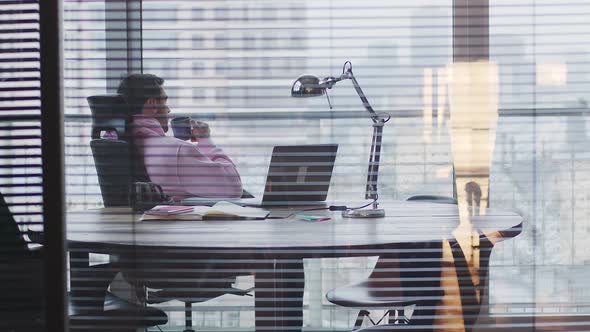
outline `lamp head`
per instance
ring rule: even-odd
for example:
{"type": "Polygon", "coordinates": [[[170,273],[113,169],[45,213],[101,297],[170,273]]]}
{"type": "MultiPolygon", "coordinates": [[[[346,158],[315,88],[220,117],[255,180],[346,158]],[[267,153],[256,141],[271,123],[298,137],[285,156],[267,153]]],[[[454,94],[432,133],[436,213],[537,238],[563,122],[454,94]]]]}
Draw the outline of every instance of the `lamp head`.
{"type": "Polygon", "coordinates": [[[324,95],[326,90],[326,86],[321,84],[320,85],[320,80],[317,76],[309,75],[301,75],[293,84],[291,90],[291,96],[299,98],[310,97],[315,97],[324,95]]]}

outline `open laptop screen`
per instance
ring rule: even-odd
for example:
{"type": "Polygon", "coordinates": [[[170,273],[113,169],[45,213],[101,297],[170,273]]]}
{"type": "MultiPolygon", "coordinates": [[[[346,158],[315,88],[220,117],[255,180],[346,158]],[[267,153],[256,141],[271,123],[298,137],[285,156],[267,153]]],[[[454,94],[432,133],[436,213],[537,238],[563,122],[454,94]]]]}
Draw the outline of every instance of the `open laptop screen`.
{"type": "Polygon", "coordinates": [[[326,200],[338,147],[337,143],[317,145],[275,146],[273,150],[265,187],[262,203],[266,205],[283,205],[304,204],[308,202],[321,202],[326,200]]]}

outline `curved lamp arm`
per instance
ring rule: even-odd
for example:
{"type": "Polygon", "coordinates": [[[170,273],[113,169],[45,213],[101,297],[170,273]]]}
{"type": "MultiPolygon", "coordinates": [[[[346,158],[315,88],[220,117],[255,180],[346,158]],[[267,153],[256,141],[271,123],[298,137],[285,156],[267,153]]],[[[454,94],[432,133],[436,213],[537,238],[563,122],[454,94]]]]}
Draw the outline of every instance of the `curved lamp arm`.
{"type": "Polygon", "coordinates": [[[366,189],[365,198],[375,200],[374,208],[377,208],[378,192],[378,177],[382,140],[382,136],[384,124],[388,120],[381,117],[374,111],[354,75],[352,69],[352,63],[348,61],[343,64],[343,74],[336,80],[338,81],[346,79],[350,79],[365,108],[369,113],[373,122],[373,134],[369,158],[366,189]]]}
{"type": "Polygon", "coordinates": [[[346,61],[343,67],[343,73],[341,77],[343,79],[348,79],[352,80],[353,85],[363,104],[366,109],[369,113],[373,122],[385,122],[387,121],[380,117],[373,109],[361,88],[352,71],[352,64],[350,61],[346,61]]]}

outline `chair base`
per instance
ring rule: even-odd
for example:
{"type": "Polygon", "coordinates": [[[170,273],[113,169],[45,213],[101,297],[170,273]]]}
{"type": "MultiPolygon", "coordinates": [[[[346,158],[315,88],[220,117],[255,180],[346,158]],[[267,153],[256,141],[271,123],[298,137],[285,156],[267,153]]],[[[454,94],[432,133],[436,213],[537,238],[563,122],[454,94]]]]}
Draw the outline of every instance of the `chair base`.
{"type": "Polygon", "coordinates": [[[89,332],[93,330],[108,331],[130,331],[144,327],[149,327],[166,324],[168,321],[168,317],[162,310],[152,307],[140,305],[124,300],[109,292],[106,292],[103,308],[89,308],[89,305],[83,303],[75,303],[75,301],[70,300],[68,309],[71,331],[85,331],[89,332]]]}
{"type": "Polygon", "coordinates": [[[404,309],[390,309],[385,312],[378,321],[374,321],[370,315],[370,311],[366,310],[360,310],[354,325],[352,331],[360,330],[366,318],[370,321],[373,326],[377,326],[387,318],[387,325],[406,325],[410,324],[411,317],[406,317],[404,309]]]}

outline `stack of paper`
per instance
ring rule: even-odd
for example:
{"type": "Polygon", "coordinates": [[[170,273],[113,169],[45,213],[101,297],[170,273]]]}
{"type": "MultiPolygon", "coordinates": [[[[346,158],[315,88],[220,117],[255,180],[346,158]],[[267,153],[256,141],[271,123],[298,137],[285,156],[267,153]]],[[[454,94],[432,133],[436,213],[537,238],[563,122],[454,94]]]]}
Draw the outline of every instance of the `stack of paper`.
{"type": "MultiPolygon", "coordinates": [[[[269,211],[263,209],[250,207],[244,207],[229,202],[221,201],[210,207],[208,206],[199,206],[191,207],[185,212],[167,215],[150,213],[146,211],[140,220],[191,220],[230,219],[264,219],[268,216],[269,211]]],[[[165,206],[156,206],[153,210],[160,211],[170,209],[165,206]]]]}

